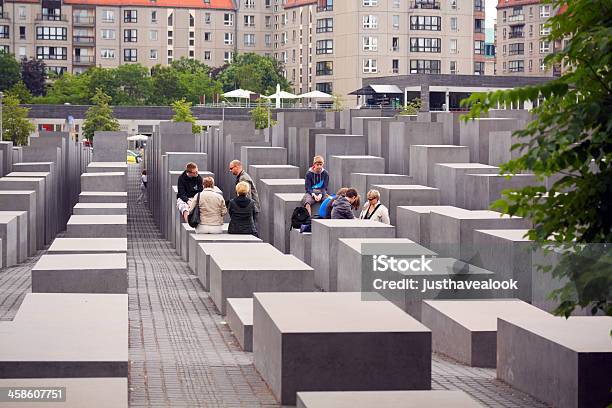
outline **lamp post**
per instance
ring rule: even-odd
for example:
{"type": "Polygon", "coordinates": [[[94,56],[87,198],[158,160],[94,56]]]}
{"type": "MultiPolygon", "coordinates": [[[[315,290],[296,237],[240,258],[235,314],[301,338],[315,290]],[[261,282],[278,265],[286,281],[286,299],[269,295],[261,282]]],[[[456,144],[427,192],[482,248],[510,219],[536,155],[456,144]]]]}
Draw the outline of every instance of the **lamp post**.
{"type": "Polygon", "coordinates": [[[3,104],[3,99],[4,95],[3,92],[0,91],[0,141],[4,140],[3,139],[3,110],[2,112],[3,104]]]}
{"type": "Polygon", "coordinates": [[[268,115],[267,128],[270,128],[271,120],[271,101],[269,100],[267,100],[268,110],[268,115]]]}
{"type": "Polygon", "coordinates": [[[224,113],[226,102],[224,101],[223,100],[221,104],[222,106],[222,122],[224,122],[224,115],[225,117],[224,113]]]}

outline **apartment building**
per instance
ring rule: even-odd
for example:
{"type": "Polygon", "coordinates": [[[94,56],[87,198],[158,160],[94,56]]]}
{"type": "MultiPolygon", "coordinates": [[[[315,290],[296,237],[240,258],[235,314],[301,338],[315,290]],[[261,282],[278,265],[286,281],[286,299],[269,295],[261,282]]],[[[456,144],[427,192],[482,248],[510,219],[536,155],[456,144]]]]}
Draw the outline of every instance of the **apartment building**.
{"type": "Polygon", "coordinates": [[[498,75],[523,76],[557,76],[561,73],[557,68],[547,68],[544,63],[545,57],[553,52],[554,48],[559,45],[546,41],[545,37],[550,33],[550,29],[546,24],[548,20],[555,12],[550,4],[542,4],[537,0],[499,0],[497,7],[496,37],[496,66],[498,75]]]}

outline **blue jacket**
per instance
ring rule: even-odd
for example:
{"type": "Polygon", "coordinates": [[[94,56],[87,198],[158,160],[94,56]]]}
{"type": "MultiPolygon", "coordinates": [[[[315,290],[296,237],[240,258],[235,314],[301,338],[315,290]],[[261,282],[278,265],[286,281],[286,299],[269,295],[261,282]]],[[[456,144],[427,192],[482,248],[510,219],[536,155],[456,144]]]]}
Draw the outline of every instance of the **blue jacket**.
{"type": "Polygon", "coordinates": [[[307,193],[311,194],[315,190],[320,190],[324,197],[327,193],[329,181],[329,176],[328,172],[324,169],[318,174],[313,171],[310,167],[305,176],[305,188],[307,193]]]}

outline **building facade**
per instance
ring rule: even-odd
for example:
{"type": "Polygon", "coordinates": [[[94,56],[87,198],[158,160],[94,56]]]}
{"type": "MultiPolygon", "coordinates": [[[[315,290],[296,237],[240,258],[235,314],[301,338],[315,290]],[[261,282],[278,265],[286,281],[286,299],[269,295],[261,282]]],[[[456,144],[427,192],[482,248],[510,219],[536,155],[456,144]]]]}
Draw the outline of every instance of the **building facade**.
{"type": "Polygon", "coordinates": [[[298,93],[316,90],[345,96],[361,86],[364,79],[383,75],[430,74],[491,74],[485,53],[484,0],[256,0],[0,0],[0,47],[20,57],[34,57],[44,60],[50,71],[80,73],[93,66],[116,67],[122,64],[139,63],[147,67],[169,63],[182,57],[197,59],[213,67],[229,62],[237,52],[254,52],[273,57],[285,63],[285,75],[298,93]]]}

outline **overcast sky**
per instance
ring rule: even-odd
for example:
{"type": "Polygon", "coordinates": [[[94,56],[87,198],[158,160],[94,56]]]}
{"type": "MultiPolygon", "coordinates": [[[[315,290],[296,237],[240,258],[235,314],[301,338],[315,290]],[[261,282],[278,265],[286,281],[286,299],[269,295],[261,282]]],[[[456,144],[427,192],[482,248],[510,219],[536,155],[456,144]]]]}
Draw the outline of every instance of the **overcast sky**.
{"type": "Polygon", "coordinates": [[[486,19],[485,23],[485,27],[490,28],[488,27],[493,28],[496,16],[496,8],[497,0],[486,0],[485,5],[486,19]]]}

